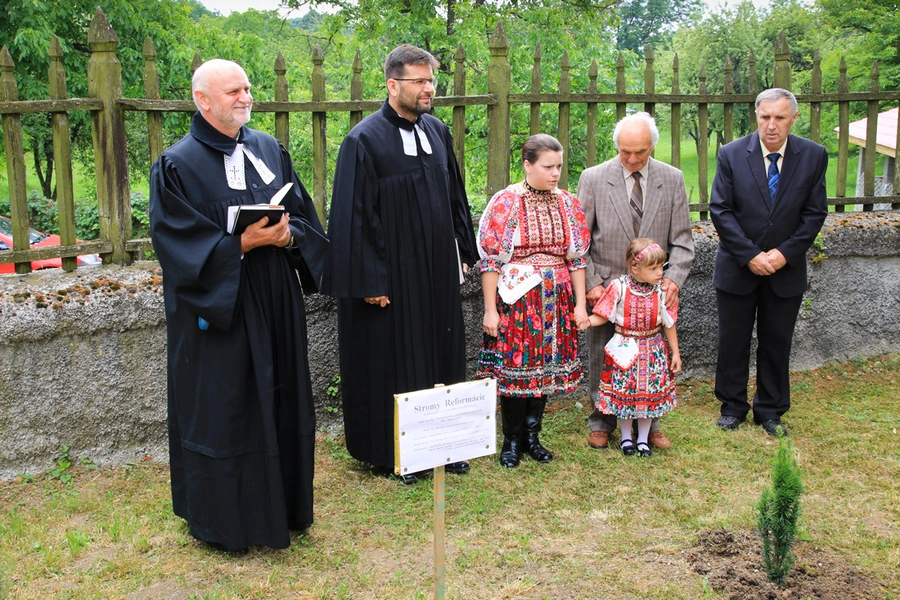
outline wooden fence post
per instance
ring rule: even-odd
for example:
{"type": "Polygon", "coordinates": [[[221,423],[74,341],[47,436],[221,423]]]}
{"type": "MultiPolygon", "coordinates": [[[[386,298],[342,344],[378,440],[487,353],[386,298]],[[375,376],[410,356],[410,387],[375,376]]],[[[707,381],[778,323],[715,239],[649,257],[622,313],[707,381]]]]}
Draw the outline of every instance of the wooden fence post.
{"type": "Polygon", "coordinates": [[[88,93],[102,102],[103,110],[91,112],[92,132],[95,166],[100,236],[112,244],[112,252],[104,257],[104,261],[125,264],[131,262],[131,255],[126,251],[125,243],[131,236],[131,216],[130,193],[124,112],[117,100],[122,97],[121,66],[115,54],[118,43],[118,38],[102,10],[97,8],[88,31],[88,44],[91,54],[88,63],[88,93]]]}
{"type": "MultiPolygon", "coordinates": [[[[76,245],[76,225],[75,218],[69,121],[67,112],[53,112],[51,116],[51,121],[56,177],[58,216],[61,245],[76,245]]],[[[51,99],[66,99],[67,95],[66,75],[62,63],[62,50],[57,37],[53,35],[50,48],[49,89],[51,99]]],[[[72,271],[77,268],[77,256],[61,258],[63,270],[72,271]]]]}
{"type": "MultiPolygon", "coordinates": [[[[531,94],[541,94],[542,80],[541,66],[542,54],[539,41],[535,46],[533,57],[533,61],[531,83],[531,94]]],[[[541,125],[541,104],[533,101],[530,105],[530,128],[529,126],[530,135],[534,135],[540,133],[541,125]]]]}
{"type": "Polygon", "coordinates": [[[487,193],[488,199],[495,193],[503,189],[509,184],[510,168],[510,104],[508,99],[510,87],[510,67],[508,59],[509,44],[501,21],[489,38],[489,48],[491,56],[488,67],[487,92],[495,98],[496,104],[488,105],[488,148],[487,193]]]}
{"type": "MultiPolygon", "coordinates": [[[[589,102],[587,105],[586,158],[586,167],[590,167],[597,164],[597,102],[589,102]]],[[[597,94],[598,90],[597,86],[598,68],[596,59],[593,59],[589,71],[589,94],[597,94]]]]}
{"type": "MultiPolygon", "coordinates": [[[[621,51],[619,51],[616,63],[616,95],[624,95],[626,92],[626,85],[624,72],[625,68],[624,58],[621,51]]],[[[627,106],[626,102],[616,102],[616,123],[626,116],[627,112],[627,106]]]]}
{"type": "MultiPolygon", "coordinates": [[[[361,75],[363,68],[361,57],[359,51],[357,51],[352,65],[353,74],[351,79],[350,94],[351,100],[358,101],[363,101],[363,84],[361,75]]],[[[363,111],[350,111],[349,120],[349,131],[363,119],[363,111]]],[[[461,141],[464,143],[464,136],[461,141]]]]}
{"type": "Polygon", "coordinates": [[[749,106],[750,114],[750,123],[749,129],[751,133],[757,130],[757,123],[755,115],[755,98],[758,94],[758,79],[757,75],[755,53],[751,49],[748,62],[748,73],[749,93],[754,96],[754,100],[750,102],[749,106]]]}
{"type": "MultiPolygon", "coordinates": [[[[892,193],[896,195],[900,194],[900,168],[897,167],[897,159],[900,158],[900,125],[897,126],[897,138],[895,144],[895,155],[894,172],[892,193]]],[[[893,211],[900,209],[900,203],[892,203],[891,207],[893,211]]],[[[898,123],[900,123],[900,106],[898,106],[898,123]]]]}
{"type": "Polygon", "coordinates": [[[790,49],[788,45],[784,31],[782,30],[777,38],[774,49],[775,62],[774,75],[774,87],[781,88],[787,90],[791,90],[791,73],[789,61],[790,55],[790,49]]]}
{"type": "MultiPolygon", "coordinates": [[[[838,153],[838,161],[836,177],[836,197],[841,198],[846,197],[847,175],[847,165],[849,154],[849,101],[840,101],[838,105],[839,120],[838,153]]],[[[838,92],[842,94],[849,92],[849,83],[845,59],[842,55],[840,63],[839,72],[838,92]]],[[[845,204],[839,204],[835,206],[835,212],[845,212],[845,204]]]]}
{"type": "MultiPolygon", "coordinates": [[[[725,103],[723,106],[723,115],[724,143],[727,144],[733,140],[734,122],[734,103],[725,103]]],[[[732,96],[735,92],[733,74],[734,68],[730,57],[726,56],[724,67],[725,76],[724,77],[724,93],[732,96]]]]}
{"type": "MultiPolygon", "coordinates": [[[[655,94],[655,73],[653,65],[655,61],[655,56],[653,50],[652,45],[648,44],[645,56],[644,85],[644,94],[655,94]]],[[[644,103],[644,111],[655,117],[655,103],[649,102],[644,103]]]]}
{"type": "MultiPolygon", "coordinates": [[[[158,67],[156,61],[156,53],[151,38],[147,35],[142,51],[144,59],[144,69],[143,78],[145,99],[160,99],[158,67]]],[[[147,111],[148,137],[151,164],[155,162],[164,149],[163,145],[162,114],[156,111],[147,111]]]]}
{"type": "MultiPolygon", "coordinates": [[[[569,102],[559,102],[558,127],[557,133],[558,139],[563,148],[563,161],[562,168],[558,185],[561,189],[568,189],[568,168],[570,152],[570,116],[571,106],[569,102]]],[[[568,53],[565,50],[560,63],[561,70],[559,84],[559,93],[567,95],[571,92],[570,65],[568,53]]]]}
{"type": "MultiPolygon", "coordinates": [[[[680,169],[680,153],[681,129],[681,103],[673,103],[671,106],[671,163],[673,167],[680,169]]],[[[672,69],[673,73],[672,86],[671,92],[673,96],[680,94],[678,53],[676,53],[673,59],[672,69]]]]}
{"type": "MultiPolygon", "coordinates": [[[[452,118],[452,132],[454,143],[454,151],[464,185],[466,180],[465,155],[465,133],[466,127],[465,118],[466,110],[465,106],[454,106],[452,118]]],[[[455,55],[455,62],[453,96],[466,96],[466,79],[465,64],[466,54],[460,42],[455,55]]]]}
{"type": "MultiPolygon", "coordinates": [[[[864,196],[875,196],[875,169],[877,157],[877,131],[879,104],[878,100],[868,100],[867,105],[867,116],[866,139],[864,167],[864,196]]],[[[879,79],[880,73],[878,62],[876,59],[870,71],[869,92],[876,93],[880,91],[879,79]]],[[[874,205],[866,202],[863,206],[863,211],[874,211],[874,205]]]]}
{"type": "MultiPolygon", "coordinates": [[[[810,102],[810,139],[817,143],[821,143],[821,103],[817,102],[810,102]]],[[[813,58],[813,67],[811,77],[810,93],[814,95],[822,94],[822,84],[821,57],[818,49],[816,49],[813,58]]]]}
{"type": "MultiPolygon", "coordinates": [[[[276,102],[287,102],[289,99],[289,87],[286,78],[286,67],[283,55],[279,50],[274,66],[274,70],[276,74],[274,97],[276,102]]],[[[286,149],[290,150],[290,113],[286,112],[275,112],[275,136],[282,144],[286,149]]]]}
{"type": "MultiPolygon", "coordinates": [[[[313,151],[314,166],[313,171],[314,186],[313,199],[316,210],[321,223],[327,223],[326,198],[327,143],[326,132],[327,112],[312,112],[312,121],[313,151]]],[[[324,54],[318,43],[313,51],[312,58],[313,63],[312,82],[312,101],[326,101],[325,86],[325,79],[323,67],[324,59],[324,54]]]]}
{"type": "MultiPolygon", "coordinates": [[[[27,204],[26,178],[20,114],[2,114],[2,121],[5,153],[7,164],[13,235],[13,250],[26,250],[30,249],[29,227],[30,217],[27,204]]],[[[14,62],[5,44],[0,51],[0,101],[18,101],[17,84],[14,75],[14,62]]],[[[15,263],[15,273],[31,273],[31,262],[15,263]]]]}
{"type": "MultiPolygon", "coordinates": [[[[709,140],[708,107],[708,103],[698,103],[698,187],[700,203],[705,204],[709,202],[708,175],[708,146],[709,140]]],[[[699,95],[707,95],[707,90],[705,64],[701,64],[699,75],[699,95]]],[[[708,211],[701,211],[700,216],[701,220],[706,220],[708,217],[708,211]]]]}

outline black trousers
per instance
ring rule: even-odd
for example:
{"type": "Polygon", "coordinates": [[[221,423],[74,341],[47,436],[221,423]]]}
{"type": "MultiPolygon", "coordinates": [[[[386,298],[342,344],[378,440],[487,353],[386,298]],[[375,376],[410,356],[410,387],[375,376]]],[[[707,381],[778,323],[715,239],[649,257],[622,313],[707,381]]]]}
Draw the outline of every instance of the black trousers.
{"type": "Polygon", "coordinates": [[[752,407],[754,422],[759,423],[766,420],[779,420],[790,407],[789,361],[793,334],[803,295],[783,298],[775,294],[768,278],[763,277],[755,290],[749,294],[737,296],[716,288],[718,311],[718,354],[715,385],[715,394],[721,403],[721,415],[744,419],[751,410],[747,395],[752,330],[755,322],[758,337],[756,378],[757,388],[752,407]]]}

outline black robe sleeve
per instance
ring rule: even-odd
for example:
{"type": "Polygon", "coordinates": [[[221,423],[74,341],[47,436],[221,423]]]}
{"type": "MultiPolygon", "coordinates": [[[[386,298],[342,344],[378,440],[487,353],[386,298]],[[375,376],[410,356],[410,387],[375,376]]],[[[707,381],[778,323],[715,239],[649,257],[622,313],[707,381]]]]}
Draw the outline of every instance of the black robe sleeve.
{"type": "Polygon", "coordinates": [[[384,236],[377,205],[379,183],[372,160],[358,137],[350,135],[343,141],[337,160],[329,222],[329,231],[343,232],[341,236],[332,236],[331,250],[327,260],[322,289],[323,293],[340,298],[362,298],[388,295],[388,272],[384,236]]]}
{"type": "Polygon", "coordinates": [[[186,307],[216,327],[228,330],[232,321],[241,280],[240,237],[225,235],[221,226],[204,216],[193,207],[181,191],[184,187],[176,165],[163,155],[153,165],[150,176],[151,198],[149,209],[153,244],[168,285],[186,307]]]}
{"type": "Polygon", "coordinates": [[[291,232],[294,237],[294,247],[287,247],[288,260],[292,267],[298,271],[304,293],[313,293],[319,290],[328,251],[328,241],[318,218],[312,199],[297,176],[285,147],[281,146],[283,174],[285,181],[293,181],[294,185],[283,203],[290,214],[290,223],[291,232]]]}

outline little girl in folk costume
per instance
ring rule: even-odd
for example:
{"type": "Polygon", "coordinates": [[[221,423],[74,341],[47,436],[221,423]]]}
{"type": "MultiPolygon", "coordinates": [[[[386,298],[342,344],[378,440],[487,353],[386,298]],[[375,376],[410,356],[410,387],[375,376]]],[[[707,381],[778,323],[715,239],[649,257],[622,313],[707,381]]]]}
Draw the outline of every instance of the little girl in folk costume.
{"type": "Polygon", "coordinates": [[[595,305],[587,326],[598,326],[610,321],[615,324],[615,334],[606,346],[604,362],[596,405],[598,411],[619,418],[622,454],[648,457],[653,454],[647,441],[652,419],[664,415],[676,406],[675,374],[681,371],[682,365],[675,326],[677,308],[667,310],[665,304],[665,295],[660,286],[666,254],[660,246],[649,238],[636,238],[627,248],[625,260],[629,272],[612,281],[601,298],[595,305]],[[632,422],[636,419],[638,429],[637,445],[632,441],[632,422]]]}

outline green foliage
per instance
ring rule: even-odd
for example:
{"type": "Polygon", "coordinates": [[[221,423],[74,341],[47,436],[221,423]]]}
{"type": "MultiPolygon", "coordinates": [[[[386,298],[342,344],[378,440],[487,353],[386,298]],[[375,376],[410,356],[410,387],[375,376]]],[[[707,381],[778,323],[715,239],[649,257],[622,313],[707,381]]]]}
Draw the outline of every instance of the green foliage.
{"type": "Polygon", "coordinates": [[[850,75],[858,73],[866,79],[874,58],[878,60],[881,76],[881,89],[898,89],[900,85],[900,20],[897,15],[898,5],[897,0],[818,0],[817,3],[840,44],[842,53],[846,56],[850,75]]]}
{"type": "MultiPolygon", "coordinates": [[[[335,374],[332,378],[329,385],[326,390],[326,394],[332,402],[338,403],[340,402],[341,388],[341,379],[340,374],[335,374]]],[[[340,411],[340,407],[336,405],[330,405],[325,407],[326,412],[337,413],[340,411]]]]}
{"type": "Polygon", "coordinates": [[[816,235],[816,236],[813,242],[813,247],[815,251],[815,255],[811,260],[811,262],[816,263],[820,262],[826,258],[827,258],[826,251],[826,245],[824,240],[824,236],[821,231],[816,235]]]}
{"type": "Polygon", "coordinates": [[[781,583],[785,581],[794,563],[795,558],[792,551],[798,535],[798,522],[800,511],[800,497],[803,490],[799,466],[793,456],[793,448],[787,437],[779,434],[777,454],[773,464],[772,487],[764,490],[756,507],[756,524],[763,541],[763,563],[770,581],[781,583]]]}
{"type": "Polygon", "coordinates": [[[701,0],[628,0],[621,3],[618,8],[620,20],[616,36],[616,47],[642,55],[648,44],[652,44],[657,47],[668,39],[676,24],[688,22],[698,17],[703,6],[701,0]]]}
{"type": "MultiPolygon", "coordinates": [[[[270,61],[264,77],[262,64],[264,40],[257,36],[222,32],[207,26],[210,16],[201,16],[197,23],[192,18],[205,13],[191,0],[74,0],[67,2],[32,0],[8,0],[0,14],[0,44],[7,47],[14,61],[14,71],[20,100],[49,98],[48,73],[50,62],[48,54],[52,37],[57,36],[63,52],[62,63],[66,73],[68,97],[88,97],[87,63],[90,56],[87,40],[88,28],[98,7],[103,10],[118,38],[117,57],[122,64],[123,94],[127,97],[144,97],[143,73],[144,69],[143,46],[148,36],[153,43],[160,75],[160,95],[164,98],[189,99],[190,67],[194,54],[209,58],[213,56],[240,60],[255,81],[272,81],[270,61]]],[[[23,117],[23,134],[26,152],[35,154],[35,168],[44,197],[55,198],[55,182],[52,163],[53,155],[49,114],[36,114],[23,117]]],[[[126,123],[129,140],[129,161],[134,179],[145,178],[150,166],[146,140],[146,117],[141,114],[127,114],[126,123]]],[[[92,143],[88,111],[73,111],[70,115],[70,130],[75,158],[89,169],[93,166],[92,143]]],[[[188,122],[186,114],[165,115],[166,130],[180,129],[181,133],[165,142],[172,143],[186,131],[188,122]]]]}
{"type": "MultiPolygon", "coordinates": [[[[745,0],[736,6],[710,12],[694,26],[681,28],[673,35],[670,50],[657,53],[657,64],[662,65],[657,90],[671,88],[671,66],[676,55],[679,61],[679,83],[682,94],[699,91],[701,68],[705,73],[706,93],[722,94],[725,90],[725,72],[726,60],[731,63],[734,89],[736,93],[750,93],[750,56],[754,57],[758,92],[774,85],[774,44],[783,30],[792,53],[789,61],[794,74],[792,87],[795,92],[802,92],[809,83],[813,52],[822,42],[821,25],[816,12],[798,0],[782,0],[769,9],[758,8],[749,0],[745,0]]],[[[724,110],[722,105],[714,104],[709,106],[709,132],[717,146],[724,143],[724,110]]],[[[696,105],[682,105],[682,118],[686,132],[699,146],[700,136],[696,105]]],[[[748,132],[754,116],[749,106],[735,106],[735,138],[748,132]]],[[[804,123],[798,123],[794,132],[802,133],[804,123]]]]}
{"type": "MultiPolygon", "coordinates": [[[[59,235],[58,205],[57,201],[41,196],[37,190],[31,190],[28,197],[29,226],[45,233],[59,235]]],[[[75,199],[75,208],[76,235],[79,240],[94,240],[99,238],[99,213],[96,201],[91,199],[75,199]]],[[[131,192],[132,214],[132,238],[145,238],[150,236],[149,212],[149,197],[141,192],[131,192]]],[[[0,215],[10,215],[10,198],[0,198],[0,215]]]]}
{"type": "Polygon", "coordinates": [[[59,451],[59,456],[56,461],[56,465],[48,471],[48,475],[52,478],[56,479],[68,487],[71,485],[72,475],[69,470],[72,465],[69,453],[69,447],[65,445],[61,445],[59,451]]]}

